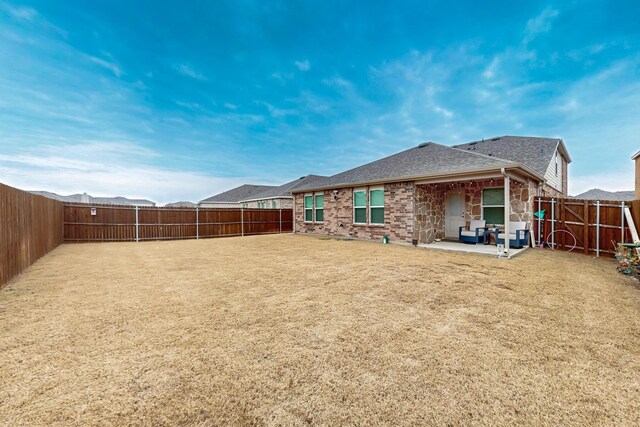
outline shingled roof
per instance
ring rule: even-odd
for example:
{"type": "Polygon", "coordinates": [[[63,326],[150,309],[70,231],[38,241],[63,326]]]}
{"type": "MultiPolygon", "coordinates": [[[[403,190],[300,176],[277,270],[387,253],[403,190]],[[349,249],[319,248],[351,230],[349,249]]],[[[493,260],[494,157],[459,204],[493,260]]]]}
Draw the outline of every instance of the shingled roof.
{"type": "Polygon", "coordinates": [[[567,163],[572,162],[561,139],[557,138],[530,137],[516,136],[502,136],[453,146],[457,148],[481,154],[489,155],[508,160],[520,163],[532,169],[538,173],[544,175],[550,163],[557,148],[561,150],[567,159],[567,163]]]}
{"type": "Polygon", "coordinates": [[[252,196],[268,189],[275,188],[275,186],[257,185],[245,184],[240,186],[218,194],[202,200],[198,203],[237,203],[243,200],[251,198],[252,196]]]}
{"type": "Polygon", "coordinates": [[[432,142],[428,142],[404,151],[315,182],[312,184],[296,187],[293,192],[299,192],[317,189],[335,188],[373,183],[392,182],[417,179],[423,177],[470,172],[482,170],[522,166],[516,162],[474,152],[450,147],[432,142]]]}
{"type": "Polygon", "coordinates": [[[329,177],[310,174],[289,182],[277,187],[273,187],[259,193],[254,194],[250,197],[240,201],[247,201],[278,198],[283,197],[292,197],[292,192],[296,187],[311,185],[329,177]]]}

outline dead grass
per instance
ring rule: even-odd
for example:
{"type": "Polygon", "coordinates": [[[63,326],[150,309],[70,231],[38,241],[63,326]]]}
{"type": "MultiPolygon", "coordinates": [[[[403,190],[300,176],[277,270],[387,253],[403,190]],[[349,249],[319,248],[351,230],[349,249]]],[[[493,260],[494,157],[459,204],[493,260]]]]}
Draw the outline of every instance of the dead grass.
{"type": "Polygon", "coordinates": [[[640,290],[629,280],[616,274],[613,262],[570,254],[530,251],[508,262],[485,257],[363,242],[327,240],[303,236],[284,235],[195,241],[64,245],[35,264],[31,269],[0,291],[0,423],[8,425],[140,425],[335,425],[500,424],[573,425],[638,424],[640,420],[640,290]]]}

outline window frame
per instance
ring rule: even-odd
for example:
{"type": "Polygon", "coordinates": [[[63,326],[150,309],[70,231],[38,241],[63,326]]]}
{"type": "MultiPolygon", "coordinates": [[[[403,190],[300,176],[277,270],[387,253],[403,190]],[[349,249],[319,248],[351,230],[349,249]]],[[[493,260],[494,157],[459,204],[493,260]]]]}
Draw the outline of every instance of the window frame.
{"type": "Polygon", "coordinates": [[[314,221],[314,214],[313,210],[314,204],[314,198],[313,193],[305,193],[303,197],[303,215],[304,213],[303,219],[305,223],[313,223],[314,221]],[[306,199],[307,197],[311,197],[311,207],[309,208],[306,207],[306,199]],[[311,211],[311,219],[307,221],[307,210],[311,211]]]}
{"type": "Polygon", "coordinates": [[[312,201],[313,209],[313,222],[316,223],[323,223],[324,221],[324,192],[317,192],[313,193],[313,203],[312,201]],[[315,199],[319,196],[323,196],[322,197],[323,206],[320,208],[317,207],[317,199],[315,199]],[[322,211],[322,220],[318,220],[317,217],[317,213],[318,209],[322,211]]]}
{"type": "Polygon", "coordinates": [[[366,187],[364,188],[354,188],[352,192],[352,213],[353,217],[352,219],[354,225],[368,225],[367,220],[368,192],[366,187]],[[365,201],[364,206],[355,206],[356,200],[356,193],[360,193],[360,192],[364,193],[365,197],[365,201]],[[364,209],[365,215],[364,222],[356,222],[356,209],[364,209]]]}
{"type": "MultiPolygon", "coordinates": [[[[501,189],[503,194],[504,194],[504,186],[496,186],[492,187],[483,187],[482,189],[481,202],[481,219],[485,220],[485,215],[484,211],[485,207],[494,208],[502,207],[504,211],[504,209],[506,201],[504,201],[502,205],[485,205],[484,191],[486,190],[495,189],[501,189]]],[[[495,226],[500,225],[504,226],[504,218],[503,220],[503,224],[490,224],[495,226]]]]}
{"type": "Polygon", "coordinates": [[[384,187],[379,186],[377,187],[370,187],[368,190],[368,196],[367,201],[368,209],[367,207],[368,213],[368,224],[372,226],[385,226],[384,215],[385,208],[384,199],[384,187]],[[378,205],[374,206],[371,203],[372,199],[371,194],[372,191],[382,191],[383,202],[382,205],[378,205]],[[372,209],[377,209],[382,208],[383,216],[381,223],[376,223],[372,222],[372,209]]]}
{"type": "Polygon", "coordinates": [[[558,153],[556,150],[555,157],[555,175],[558,176],[559,174],[559,158],[558,153]]]}

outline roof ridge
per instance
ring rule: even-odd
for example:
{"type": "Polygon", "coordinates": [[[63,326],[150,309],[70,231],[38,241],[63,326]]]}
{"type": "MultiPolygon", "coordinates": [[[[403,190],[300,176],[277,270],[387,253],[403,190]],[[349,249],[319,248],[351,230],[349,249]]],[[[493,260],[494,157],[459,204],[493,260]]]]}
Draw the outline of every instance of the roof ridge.
{"type": "Polygon", "coordinates": [[[503,161],[512,164],[517,164],[521,165],[521,163],[510,160],[495,156],[491,155],[487,155],[480,153],[475,152],[471,150],[463,149],[459,148],[456,146],[451,146],[447,147],[449,148],[463,152],[472,154],[486,158],[503,161]]]}

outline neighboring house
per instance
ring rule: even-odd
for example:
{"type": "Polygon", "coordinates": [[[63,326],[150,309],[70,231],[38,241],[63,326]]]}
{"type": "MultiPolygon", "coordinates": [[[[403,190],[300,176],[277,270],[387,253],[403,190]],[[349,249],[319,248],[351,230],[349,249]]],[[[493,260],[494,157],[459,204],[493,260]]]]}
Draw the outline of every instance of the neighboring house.
{"type": "Polygon", "coordinates": [[[77,203],[100,204],[123,205],[146,207],[155,207],[157,203],[146,199],[131,199],[119,196],[113,197],[92,197],[86,193],[80,194],[75,194],[67,196],[58,195],[58,194],[45,191],[32,191],[31,193],[43,196],[49,198],[68,203],[77,203]]]}
{"type": "Polygon", "coordinates": [[[192,202],[186,201],[178,201],[180,202],[169,203],[164,206],[164,207],[183,208],[194,208],[198,205],[197,204],[192,202]]]}
{"type": "Polygon", "coordinates": [[[562,139],[505,136],[451,147],[429,142],[382,159],[294,189],[294,232],[323,234],[368,239],[381,239],[385,234],[393,241],[409,243],[430,243],[437,239],[458,238],[458,228],[473,219],[485,219],[488,225],[503,225],[506,217],[513,221],[525,221],[531,226],[533,219],[533,198],[537,195],[566,195],[567,183],[567,165],[571,160],[562,139]]]}
{"type": "Polygon", "coordinates": [[[254,208],[289,209],[293,208],[293,198],[292,191],[296,188],[305,185],[312,185],[313,183],[326,178],[325,176],[311,175],[307,175],[277,187],[270,188],[241,201],[243,207],[248,208],[254,208]]]}
{"type": "Polygon", "coordinates": [[[245,184],[227,191],[223,192],[200,201],[197,205],[201,207],[220,208],[237,208],[242,207],[241,200],[250,199],[255,195],[272,188],[276,188],[275,186],[257,185],[245,184]]]}
{"type": "Polygon", "coordinates": [[[620,201],[630,201],[634,200],[634,191],[620,191],[612,192],[604,190],[598,189],[590,189],[590,190],[572,197],[576,199],[597,200],[620,201]]]}

